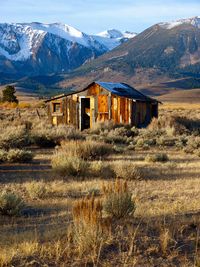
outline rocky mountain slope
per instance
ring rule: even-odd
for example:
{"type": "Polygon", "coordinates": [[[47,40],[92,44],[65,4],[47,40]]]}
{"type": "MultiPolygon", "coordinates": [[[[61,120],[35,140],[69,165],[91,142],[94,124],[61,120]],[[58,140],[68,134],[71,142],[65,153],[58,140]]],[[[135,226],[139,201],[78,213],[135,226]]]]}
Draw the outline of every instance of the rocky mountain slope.
{"type": "MultiPolygon", "coordinates": [[[[200,87],[200,18],[197,17],[189,19],[181,20],[173,22],[156,24],[136,36],[136,37],[117,47],[111,51],[84,65],[70,74],[62,77],[63,79],[61,82],[57,83],[58,87],[67,88],[73,85],[76,87],[81,83],[93,80],[103,80],[122,81],[127,82],[134,86],[147,92],[150,87],[149,93],[154,94],[154,87],[160,87],[172,89],[170,80],[182,79],[177,85],[184,89],[200,87]]],[[[167,91],[157,90],[158,95],[167,91]]]]}
{"type": "Polygon", "coordinates": [[[63,72],[68,72],[80,66],[88,61],[97,57],[105,53],[136,35],[132,33],[122,33],[116,30],[105,31],[108,34],[88,35],[68,25],[59,23],[49,24],[35,23],[22,23],[10,24],[6,23],[0,24],[0,72],[8,73],[21,74],[22,76],[27,75],[45,74],[63,72]]]}
{"type": "MultiPolygon", "coordinates": [[[[48,87],[49,91],[55,89],[59,91],[65,90],[75,90],[83,88],[83,86],[94,80],[100,80],[118,82],[125,82],[130,84],[146,93],[153,95],[161,95],[173,91],[177,88],[184,89],[200,88],[200,16],[188,19],[180,20],[173,22],[160,23],[152,26],[126,42],[121,41],[126,37],[123,33],[123,39],[119,32],[115,31],[108,31],[101,33],[91,39],[96,42],[92,50],[96,52],[96,45],[101,43],[102,47],[112,50],[84,64],[69,73],[54,74],[47,76],[41,76],[26,78],[17,83],[19,86],[42,90],[42,93],[48,87]],[[111,44],[108,42],[119,40],[122,44],[112,49],[111,44]],[[105,38],[103,43],[99,40],[105,38]]],[[[85,44],[84,49],[88,48],[85,44]]]]}

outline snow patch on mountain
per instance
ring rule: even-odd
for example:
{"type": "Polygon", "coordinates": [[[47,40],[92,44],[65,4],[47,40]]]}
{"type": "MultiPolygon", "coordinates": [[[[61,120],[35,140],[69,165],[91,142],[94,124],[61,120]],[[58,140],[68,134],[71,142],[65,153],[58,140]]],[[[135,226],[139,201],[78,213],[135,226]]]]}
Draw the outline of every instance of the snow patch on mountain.
{"type": "Polygon", "coordinates": [[[32,29],[50,33],[54,35],[58,36],[64,39],[72,42],[76,42],[80,44],[88,47],[89,46],[88,39],[90,38],[84,38],[88,36],[86,35],[80,31],[66,24],[57,23],[47,24],[46,24],[35,22],[31,23],[29,25],[32,29]]]}
{"type": "Polygon", "coordinates": [[[0,27],[0,54],[12,61],[24,61],[30,58],[32,54],[33,51],[32,51],[36,44],[38,43],[39,39],[43,38],[45,34],[43,31],[36,31],[31,28],[32,27],[27,26],[23,26],[19,24],[1,24],[0,27]]]}
{"type": "Polygon", "coordinates": [[[125,41],[132,38],[136,36],[136,34],[127,31],[123,33],[115,29],[110,29],[112,30],[107,30],[99,33],[93,36],[96,40],[104,45],[109,49],[107,50],[111,50],[118,46],[125,41]]]}
{"type": "Polygon", "coordinates": [[[130,39],[135,37],[137,34],[138,33],[128,32],[130,31],[125,31],[123,34],[124,38],[130,39]]]}
{"type": "Polygon", "coordinates": [[[114,39],[118,38],[122,38],[123,36],[123,34],[119,31],[115,29],[110,29],[112,30],[108,30],[98,33],[97,36],[98,36],[106,38],[113,38],[111,39],[116,38],[114,39]]]}
{"type": "Polygon", "coordinates": [[[163,28],[168,29],[172,29],[176,27],[184,24],[188,24],[192,25],[197,28],[200,28],[200,17],[198,16],[196,17],[195,17],[187,19],[183,19],[175,21],[169,22],[165,22],[159,23],[159,27],[160,26],[163,28]]]}
{"type": "Polygon", "coordinates": [[[122,33],[116,29],[105,31],[96,35],[88,35],[66,24],[56,23],[47,24],[43,23],[35,22],[30,23],[6,23],[0,24],[0,54],[9,60],[14,61],[25,61],[31,58],[41,45],[43,40],[46,35],[48,40],[48,41],[55,44],[55,48],[59,54],[60,49],[59,44],[62,39],[67,40],[67,48],[68,50],[76,44],[91,49],[91,51],[96,51],[99,55],[111,50],[119,45],[123,42],[130,38],[134,38],[135,34],[128,32],[122,33]]]}

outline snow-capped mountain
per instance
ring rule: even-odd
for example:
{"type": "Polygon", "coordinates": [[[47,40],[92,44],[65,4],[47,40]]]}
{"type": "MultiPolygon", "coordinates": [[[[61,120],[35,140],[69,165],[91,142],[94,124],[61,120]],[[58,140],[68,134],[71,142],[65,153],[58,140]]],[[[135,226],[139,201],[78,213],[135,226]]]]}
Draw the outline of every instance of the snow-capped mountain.
{"type": "Polygon", "coordinates": [[[46,24],[35,22],[32,23],[6,23],[0,24],[0,71],[8,72],[12,71],[33,74],[57,72],[64,71],[68,71],[78,67],[88,60],[95,58],[101,54],[105,53],[131,38],[132,38],[136,35],[129,33],[122,33],[116,30],[105,31],[108,34],[88,35],[68,25],[59,23],[46,24]]]}
{"type": "MultiPolygon", "coordinates": [[[[199,87],[200,81],[200,18],[196,17],[185,20],[181,20],[171,23],[156,24],[143,31],[134,38],[94,60],[78,70],[73,72],[73,75],[68,75],[63,84],[69,87],[73,86],[79,88],[80,80],[80,75],[87,81],[102,79],[116,81],[123,80],[125,83],[127,80],[135,86],[141,87],[144,86],[146,93],[152,92],[156,94],[162,92],[162,88],[166,86],[167,90],[174,88],[180,88],[187,89],[199,87]],[[148,90],[147,84],[150,85],[148,90]],[[154,88],[155,84],[159,85],[154,88]]],[[[113,33],[114,37],[120,37],[117,32],[106,32],[98,34],[102,37],[112,36],[113,33]]]]}
{"type": "Polygon", "coordinates": [[[196,17],[186,19],[182,19],[170,22],[165,22],[159,23],[159,26],[163,27],[161,28],[169,29],[169,30],[181,25],[188,24],[193,26],[197,28],[200,28],[200,16],[196,16],[196,17]]]}
{"type": "Polygon", "coordinates": [[[97,34],[98,35],[93,36],[94,39],[103,44],[109,49],[107,50],[111,50],[118,46],[129,39],[130,39],[136,36],[136,33],[129,32],[127,31],[123,33],[117,30],[113,29],[111,30],[107,30],[97,34]]]}

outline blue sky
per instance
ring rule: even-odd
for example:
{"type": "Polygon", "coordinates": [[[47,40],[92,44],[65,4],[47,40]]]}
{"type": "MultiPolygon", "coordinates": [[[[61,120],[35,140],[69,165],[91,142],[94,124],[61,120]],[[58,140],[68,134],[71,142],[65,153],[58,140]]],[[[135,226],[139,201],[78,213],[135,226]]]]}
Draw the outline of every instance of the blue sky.
{"type": "Polygon", "coordinates": [[[36,21],[49,23],[54,22],[62,22],[68,24],[88,33],[96,33],[107,29],[116,28],[120,30],[128,30],[136,32],[140,32],[146,28],[158,22],[167,21],[182,18],[186,18],[200,15],[200,0],[168,0],[163,1],[161,0],[110,0],[0,0],[0,22],[29,22],[36,21]]]}

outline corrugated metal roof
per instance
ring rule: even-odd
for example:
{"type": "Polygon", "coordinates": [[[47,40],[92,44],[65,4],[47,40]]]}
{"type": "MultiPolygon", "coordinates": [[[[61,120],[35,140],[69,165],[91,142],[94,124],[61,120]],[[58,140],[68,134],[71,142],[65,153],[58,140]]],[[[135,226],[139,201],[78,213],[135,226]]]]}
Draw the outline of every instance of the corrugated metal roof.
{"type": "Polygon", "coordinates": [[[109,91],[113,94],[123,97],[129,98],[137,100],[146,101],[152,101],[155,99],[151,99],[151,98],[144,95],[140,92],[138,91],[134,88],[124,83],[120,83],[104,82],[96,81],[98,82],[94,82],[109,91]]]}

